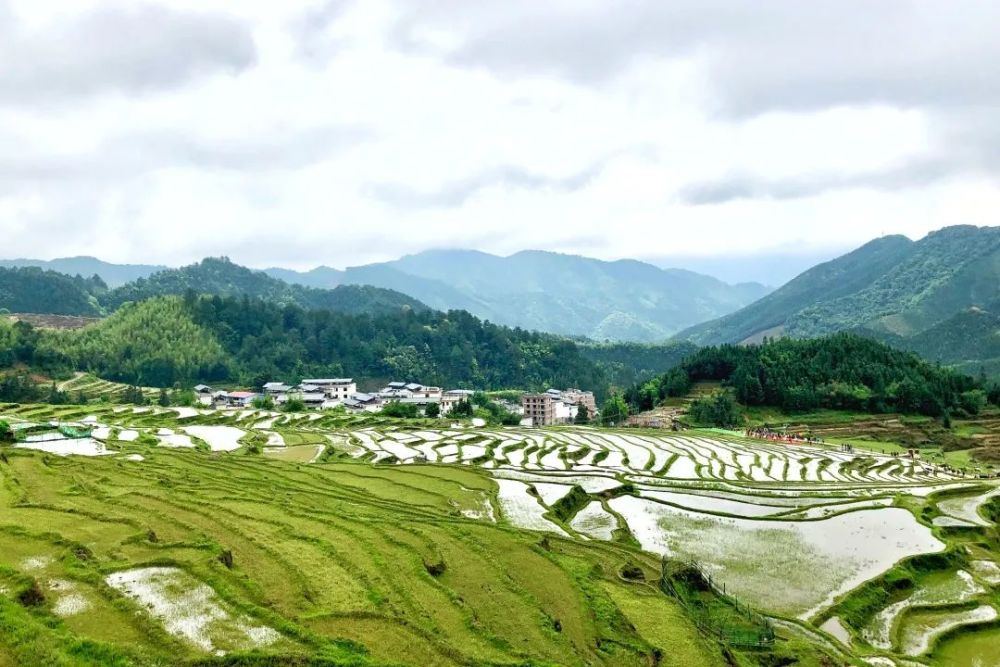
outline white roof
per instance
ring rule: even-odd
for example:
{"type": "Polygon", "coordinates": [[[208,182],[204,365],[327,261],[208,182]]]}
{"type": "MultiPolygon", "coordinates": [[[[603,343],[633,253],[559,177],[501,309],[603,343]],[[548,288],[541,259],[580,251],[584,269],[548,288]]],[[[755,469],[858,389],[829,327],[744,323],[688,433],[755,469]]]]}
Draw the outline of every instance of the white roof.
{"type": "Polygon", "coordinates": [[[343,384],[350,384],[355,381],[351,378],[334,378],[330,379],[302,379],[302,385],[320,385],[343,384]]]}

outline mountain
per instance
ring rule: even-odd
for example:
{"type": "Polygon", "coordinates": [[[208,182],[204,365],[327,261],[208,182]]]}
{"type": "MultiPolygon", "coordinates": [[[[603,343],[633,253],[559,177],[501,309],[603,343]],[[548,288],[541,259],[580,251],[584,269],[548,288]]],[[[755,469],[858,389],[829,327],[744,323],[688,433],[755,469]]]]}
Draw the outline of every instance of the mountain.
{"type": "Polygon", "coordinates": [[[79,256],[49,260],[22,259],[0,260],[0,267],[37,267],[73,276],[78,275],[85,277],[97,275],[111,288],[117,287],[140,278],[144,278],[167,267],[154,265],[128,264],[115,264],[106,262],[90,256],[79,256]]]}
{"type": "Polygon", "coordinates": [[[848,254],[810,269],[781,288],[739,311],[681,332],[678,338],[704,345],[760,340],[764,336],[810,337],[837,331],[862,328],[879,335],[911,338],[929,330],[970,307],[987,305],[1000,300],[1000,227],[953,226],[934,232],[915,242],[899,235],[877,239],[848,254]]]}
{"type": "Polygon", "coordinates": [[[523,328],[607,340],[658,341],[685,327],[735,310],[766,294],[769,289],[757,283],[730,285],[713,278],[686,270],[664,269],[633,260],[606,261],[542,251],[525,251],[506,257],[468,250],[431,250],[388,262],[349,268],[342,272],[324,266],[302,274],[282,269],[267,269],[269,275],[304,285],[329,287],[339,284],[368,284],[400,290],[439,310],[463,309],[492,322],[523,328]]]}
{"type": "Polygon", "coordinates": [[[143,300],[158,296],[181,295],[191,290],[199,294],[258,298],[280,305],[294,304],[304,308],[330,310],[348,313],[379,313],[394,312],[406,307],[417,310],[425,310],[426,306],[413,298],[394,291],[365,285],[340,285],[333,289],[322,289],[290,284],[261,272],[237,265],[225,258],[207,258],[201,262],[177,269],[167,269],[111,290],[101,301],[110,309],[114,309],[126,302],[143,300]]]}
{"type": "Polygon", "coordinates": [[[681,329],[734,311],[765,295],[771,289],[758,283],[729,284],[692,271],[660,268],[633,260],[606,261],[541,251],[524,251],[505,258],[470,250],[432,250],[390,261],[339,270],[323,266],[304,272],[276,267],[238,277],[234,284],[211,267],[171,269],[150,265],[115,265],[88,256],[48,260],[17,259],[0,261],[0,265],[43,266],[69,275],[100,276],[112,289],[107,302],[110,307],[158,294],[178,294],[191,287],[204,294],[243,294],[319,308],[342,308],[342,303],[377,301],[380,308],[406,304],[401,295],[408,295],[413,308],[422,304],[441,311],[460,309],[499,324],[599,340],[652,342],[665,340],[681,329]],[[397,292],[394,296],[371,291],[349,298],[350,289],[334,290],[345,285],[365,285],[397,292]],[[263,280],[262,274],[298,287],[291,288],[263,280]],[[327,290],[326,296],[300,289],[327,290]],[[338,292],[337,298],[329,296],[330,289],[338,292]]]}
{"type": "Polygon", "coordinates": [[[0,308],[14,313],[41,313],[59,315],[97,316],[103,313],[96,297],[106,291],[107,287],[100,279],[84,279],[34,267],[0,268],[0,308]]]}

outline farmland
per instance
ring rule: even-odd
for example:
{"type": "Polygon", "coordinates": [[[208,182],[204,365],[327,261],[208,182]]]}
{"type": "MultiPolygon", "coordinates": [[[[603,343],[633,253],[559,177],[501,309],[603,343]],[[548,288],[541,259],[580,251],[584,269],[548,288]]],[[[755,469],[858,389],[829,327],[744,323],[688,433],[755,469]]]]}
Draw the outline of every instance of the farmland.
{"type": "Polygon", "coordinates": [[[974,664],[995,633],[1000,569],[996,538],[998,486],[932,462],[836,445],[770,442],[721,431],[664,432],[586,428],[478,428],[441,421],[404,422],[383,417],[157,407],[0,405],[0,416],[13,424],[54,420],[92,425],[92,438],[17,443],[3,448],[0,532],[0,623],[13,631],[0,640],[0,665],[39,656],[51,664],[170,664],[177,660],[210,664],[304,656],[332,664],[655,664],[704,665],[763,664],[790,652],[805,664],[974,664]],[[724,646],[696,627],[693,610],[660,590],[661,557],[697,565],[728,598],[767,616],[780,641],[756,651],[724,646]]]}

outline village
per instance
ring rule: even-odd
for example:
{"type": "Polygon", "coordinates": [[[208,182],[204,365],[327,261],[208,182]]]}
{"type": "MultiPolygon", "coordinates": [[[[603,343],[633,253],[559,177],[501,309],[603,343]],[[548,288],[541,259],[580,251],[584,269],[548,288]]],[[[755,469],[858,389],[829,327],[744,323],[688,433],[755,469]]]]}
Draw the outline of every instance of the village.
{"type": "MultiPolygon", "coordinates": [[[[343,409],[354,412],[378,413],[391,403],[414,406],[421,414],[447,416],[461,401],[470,402],[476,391],[468,389],[449,389],[412,382],[392,381],[377,391],[361,393],[354,378],[315,378],[302,380],[298,385],[290,385],[280,381],[264,382],[259,392],[218,390],[204,384],[195,385],[194,391],[201,406],[217,408],[247,408],[266,405],[280,408],[293,402],[304,409],[315,410],[343,409]]],[[[521,426],[542,426],[577,423],[582,410],[588,420],[595,418],[598,412],[593,392],[572,388],[563,390],[553,389],[538,393],[523,393],[519,404],[502,398],[494,401],[511,413],[522,416],[521,426]]]]}

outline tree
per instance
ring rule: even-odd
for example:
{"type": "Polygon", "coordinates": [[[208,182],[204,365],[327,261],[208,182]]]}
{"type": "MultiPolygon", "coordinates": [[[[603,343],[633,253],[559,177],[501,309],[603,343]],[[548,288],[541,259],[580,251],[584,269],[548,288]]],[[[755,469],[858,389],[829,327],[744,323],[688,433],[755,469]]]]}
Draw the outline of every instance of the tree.
{"type": "Polygon", "coordinates": [[[255,396],[251,401],[252,407],[263,410],[274,410],[274,403],[273,398],[269,395],[255,396]]]}
{"type": "Polygon", "coordinates": [[[728,392],[719,391],[707,398],[701,398],[693,401],[688,410],[688,414],[697,424],[720,427],[729,427],[738,425],[742,420],[742,416],[737,405],[728,392]]]}
{"type": "Polygon", "coordinates": [[[13,440],[13,433],[8,422],[4,420],[0,420],[0,442],[9,442],[13,440]]]}
{"type": "Polygon", "coordinates": [[[167,392],[166,388],[161,388],[158,397],[157,402],[159,406],[163,407],[167,407],[171,405],[170,397],[167,392]]]}
{"type": "Polygon", "coordinates": [[[456,418],[471,418],[474,414],[474,407],[470,401],[463,399],[455,404],[449,413],[449,416],[456,418]]]}
{"type": "Polygon", "coordinates": [[[305,410],[305,403],[300,397],[290,396],[281,407],[282,410],[286,412],[301,412],[305,410]]]}
{"type": "Polygon", "coordinates": [[[584,404],[578,405],[578,410],[574,419],[574,423],[578,425],[584,425],[590,423],[590,417],[588,408],[584,404]]]}
{"type": "Polygon", "coordinates": [[[184,406],[193,406],[198,402],[193,390],[185,389],[175,388],[170,397],[170,400],[173,405],[184,406]]]}
{"type": "Polygon", "coordinates": [[[979,389],[974,389],[962,393],[959,398],[959,402],[962,409],[969,415],[977,415],[986,407],[987,401],[987,393],[979,389]]]}
{"type": "Polygon", "coordinates": [[[147,402],[142,390],[138,386],[132,385],[122,391],[122,403],[131,403],[137,405],[145,405],[147,402]]]}
{"type": "Polygon", "coordinates": [[[429,418],[437,418],[440,414],[440,407],[437,402],[433,402],[426,405],[424,412],[425,416],[429,418]]]}
{"type": "Polygon", "coordinates": [[[46,400],[49,404],[60,405],[65,404],[69,402],[69,398],[67,394],[59,390],[55,382],[53,382],[46,400]]]}
{"type": "Polygon", "coordinates": [[[382,409],[381,413],[385,416],[400,418],[416,418],[419,414],[419,408],[417,404],[411,403],[404,403],[397,401],[393,401],[386,404],[382,409]]]}
{"type": "Polygon", "coordinates": [[[621,395],[617,393],[613,393],[602,406],[601,413],[601,421],[605,424],[613,425],[623,423],[627,418],[629,413],[627,405],[621,395]]]}

